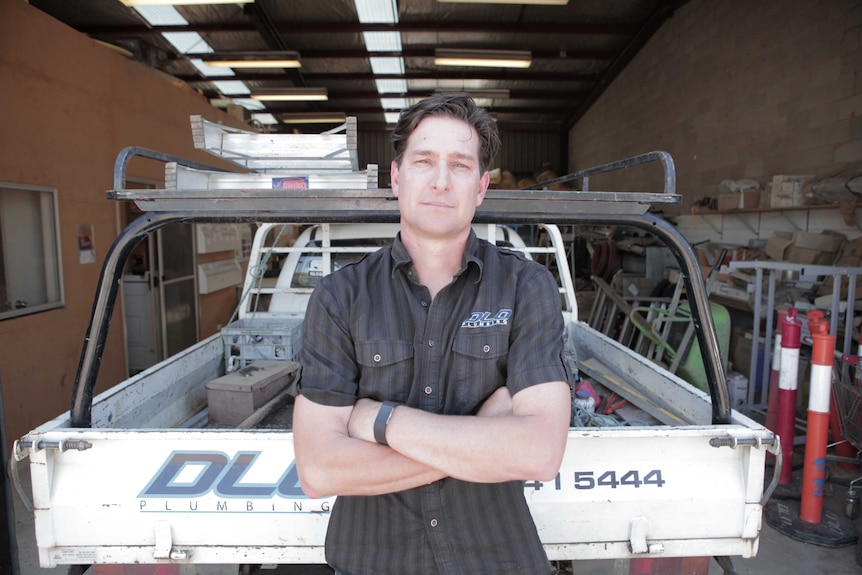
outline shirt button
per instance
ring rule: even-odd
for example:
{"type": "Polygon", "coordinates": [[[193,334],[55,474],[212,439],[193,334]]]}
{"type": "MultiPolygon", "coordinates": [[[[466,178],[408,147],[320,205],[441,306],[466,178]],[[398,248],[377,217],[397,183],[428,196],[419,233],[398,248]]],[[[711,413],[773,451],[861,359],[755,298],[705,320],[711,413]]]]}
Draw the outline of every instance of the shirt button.
{"type": "Polygon", "coordinates": [[[485,345],[483,348],[483,350],[485,353],[489,353],[491,348],[490,347],[489,345],[485,345]]]}
{"type": "Polygon", "coordinates": [[[380,354],[375,354],[373,357],[373,361],[377,363],[379,363],[380,362],[382,358],[380,354]]]}
{"type": "Polygon", "coordinates": [[[424,390],[425,393],[430,395],[431,394],[433,390],[431,386],[426,386],[424,390]]]}
{"type": "Polygon", "coordinates": [[[426,307],[428,306],[428,302],[424,301],[421,301],[421,305],[422,307],[426,307]]]}
{"type": "Polygon", "coordinates": [[[434,347],[435,343],[433,339],[428,341],[428,346],[430,347],[434,347]]]}
{"type": "Polygon", "coordinates": [[[433,519],[430,521],[430,525],[433,527],[435,527],[439,524],[438,523],[437,519],[433,519]]]}

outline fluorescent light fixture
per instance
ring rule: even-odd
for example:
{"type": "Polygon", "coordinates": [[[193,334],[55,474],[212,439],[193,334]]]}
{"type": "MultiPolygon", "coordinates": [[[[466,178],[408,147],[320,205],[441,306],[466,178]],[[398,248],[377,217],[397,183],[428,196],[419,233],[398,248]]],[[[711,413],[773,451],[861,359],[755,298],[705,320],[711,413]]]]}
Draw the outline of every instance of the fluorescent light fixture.
{"type": "Polygon", "coordinates": [[[214,4],[237,4],[252,3],[256,0],[120,0],[125,6],[142,6],[165,5],[191,5],[214,4]]]}
{"type": "Polygon", "coordinates": [[[531,51],[483,50],[470,50],[436,49],[434,63],[441,66],[464,66],[487,67],[520,68],[529,68],[531,64],[531,51]]]}
{"type": "Polygon", "coordinates": [[[467,93],[474,98],[497,99],[506,99],[510,98],[510,91],[507,89],[448,89],[438,88],[433,91],[436,93],[467,93]]]}
{"type": "Polygon", "coordinates": [[[208,65],[214,67],[245,68],[297,68],[301,67],[298,53],[293,51],[273,51],[271,52],[225,52],[202,56],[202,60],[208,65]]]}
{"type": "Polygon", "coordinates": [[[279,120],[285,124],[319,124],[344,123],[346,120],[346,115],[343,113],[284,113],[278,115],[279,120]]]}
{"type": "Polygon", "coordinates": [[[274,89],[260,90],[252,94],[251,97],[257,100],[264,101],[280,101],[284,102],[299,101],[328,101],[328,96],[326,88],[284,88],[282,89],[274,89]]]}
{"type": "Polygon", "coordinates": [[[384,115],[385,122],[388,124],[396,124],[398,121],[400,116],[400,112],[385,112],[384,115]]]}
{"type": "Polygon", "coordinates": [[[475,3],[498,4],[510,4],[533,5],[546,5],[563,6],[568,4],[568,0],[438,0],[438,2],[451,3],[475,3]]]}

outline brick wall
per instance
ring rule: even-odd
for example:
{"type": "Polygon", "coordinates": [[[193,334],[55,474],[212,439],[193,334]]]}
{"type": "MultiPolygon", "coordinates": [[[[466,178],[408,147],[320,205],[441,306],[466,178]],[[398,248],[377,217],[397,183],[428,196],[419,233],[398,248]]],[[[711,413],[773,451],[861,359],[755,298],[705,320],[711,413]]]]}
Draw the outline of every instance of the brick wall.
{"type": "MultiPolygon", "coordinates": [[[[671,152],[677,166],[677,192],[683,196],[682,208],[672,207],[665,213],[684,212],[698,199],[717,194],[721,180],[751,178],[765,184],[775,174],[830,174],[850,162],[862,160],[862,3],[847,0],[722,0],[692,0],[665,23],[569,133],[569,172],[656,149],[671,152]]],[[[615,178],[594,179],[592,189],[644,189],[644,180],[656,191],[660,184],[658,168],[631,170],[615,178]]]]}

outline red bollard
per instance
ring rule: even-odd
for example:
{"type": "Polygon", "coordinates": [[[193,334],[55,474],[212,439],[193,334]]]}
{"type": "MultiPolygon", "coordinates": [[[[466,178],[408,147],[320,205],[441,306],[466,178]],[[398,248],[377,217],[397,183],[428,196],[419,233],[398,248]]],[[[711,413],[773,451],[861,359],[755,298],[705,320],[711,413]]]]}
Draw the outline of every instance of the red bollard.
{"type": "Polygon", "coordinates": [[[828,334],[829,323],[822,321],[822,316],[809,323],[813,340],[807,428],[803,474],[800,519],[809,523],[820,523],[822,518],[823,494],[826,471],[826,457],[828,442],[832,368],[836,337],[828,334]]]}
{"type": "MultiPolygon", "coordinates": [[[[783,324],[787,314],[786,309],[780,309],[778,313],[774,337],[774,344],[772,356],[772,364],[768,392],[767,403],[766,428],[773,432],[777,432],[778,411],[778,397],[781,351],[781,333],[783,324]]],[[[772,457],[772,453],[767,453],[767,459],[772,457]]]]}
{"type": "Polygon", "coordinates": [[[782,334],[779,378],[777,432],[780,438],[782,463],[781,472],[779,479],[779,485],[790,485],[792,480],[792,464],[794,444],[795,424],[795,410],[797,391],[798,363],[800,351],[801,323],[797,318],[797,312],[794,307],[787,310],[787,316],[782,323],[782,334]]]}

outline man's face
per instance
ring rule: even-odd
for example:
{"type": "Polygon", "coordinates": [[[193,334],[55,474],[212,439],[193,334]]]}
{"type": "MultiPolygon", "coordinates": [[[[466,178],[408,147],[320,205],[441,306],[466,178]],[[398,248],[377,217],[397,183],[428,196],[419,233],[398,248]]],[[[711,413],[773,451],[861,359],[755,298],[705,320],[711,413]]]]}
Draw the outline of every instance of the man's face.
{"type": "Polygon", "coordinates": [[[394,161],[391,166],[391,178],[394,195],[398,198],[402,230],[417,237],[425,235],[431,237],[460,236],[468,229],[476,209],[483,201],[489,182],[489,173],[481,171],[479,155],[479,139],[475,130],[463,121],[445,116],[430,116],[421,121],[408,139],[400,167],[394,161]]]}

